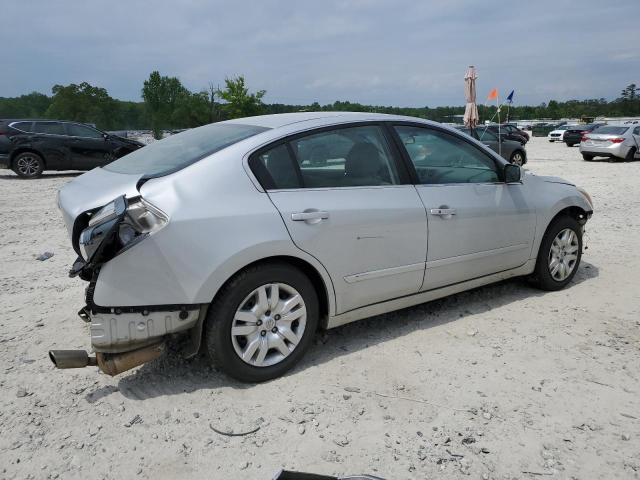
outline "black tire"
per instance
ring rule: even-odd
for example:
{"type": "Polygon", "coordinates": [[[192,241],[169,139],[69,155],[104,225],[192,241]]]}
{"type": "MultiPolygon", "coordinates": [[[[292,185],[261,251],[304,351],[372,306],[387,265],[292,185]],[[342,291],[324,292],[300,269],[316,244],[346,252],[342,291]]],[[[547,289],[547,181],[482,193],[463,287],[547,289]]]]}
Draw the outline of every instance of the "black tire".
{"type": "Polygon", "coordinates": [[[515,150],[512,154],[509,161],[513,164],[520,166],[523,166],[526,162],[526,158],[523,152],[519,150],[515,150]]]}
{"type": "Polygon", "coordinates": [[[534,285],[541,289],[549,291],[555,291],[564,288],[574,277],[580,265],[582,250],[582,229],[579,223],[573,218],[567,215],[559,217],[552,222],[547,229],[542,240],[537,259],[535,270],[531,278],[534,285]],[[573,231],[577,237],[578,246],[575,263],[571,272],[567,277],[560,281],[552,276],[549,265],[549,257],[551,253],[551,247],[556,236],[565,229],[569,229],[573,231]]]}
{"type": "Polygon", "coordinates": [[[635,157],[635,153],[636,151],[635,147],[631,147],[628,152],[625,158],[626,163],[627,162],[631,162],[634,161],[635,157]]]}
{"type": "Polygon", "coordinates": [[[568,148],[569,147],[572,147],[576,144],[574,143],[573,143],[565,142],[568,148]]]}
{"type": "Polygon", "coordinates": [[[42,175],[45,165],[44,161],[41,156],[33,152],[24,152],[17,155],[12,161],[13,171],[20,177],[26,179],[33,179],[42,175]]]}
{"type": "Polygon", "coordinates": [[[582,156],[584,161],[589,161],[593,160],[594,156],[592,155],[584,154],[583,152],[582,156]]]}
{"type": "Polygon", "coordinates": [[[298,269],[286,263],[275,262],[259,264],[241,271],[225,285],[216,297],[209,310],[205,324],[204,345],[213,364],[228,375],[242,382],[263,382],[280,376],[292,368],[302,357],[310,345],[318,325],[319,309],[318,296],[312,283],[306,275],[298,269]],[[306,325],[297,345],[289,355],[274,365],[261,367],[249,364],[240,358],[233,345],[231,330],[236,312],[248,295],[261,286],[275,283],[282,283],[294,288],[302,297],[306,311],[306,325]]]}

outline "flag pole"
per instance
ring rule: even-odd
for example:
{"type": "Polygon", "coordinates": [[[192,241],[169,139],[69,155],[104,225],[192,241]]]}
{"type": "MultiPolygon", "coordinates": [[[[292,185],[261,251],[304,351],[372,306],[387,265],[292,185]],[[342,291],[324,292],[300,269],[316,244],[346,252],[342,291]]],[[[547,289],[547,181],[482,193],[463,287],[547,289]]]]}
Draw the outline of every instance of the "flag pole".
{"type": "Polygon", "coordinates": [[[501,132],[500,111],[499,94],[497,94],[496,97],[497,110],[498,120],[498,134],[499,140],[498,144],[499,148],[499,154],[501,157],[501,147],[502,141],[501,132]]]}

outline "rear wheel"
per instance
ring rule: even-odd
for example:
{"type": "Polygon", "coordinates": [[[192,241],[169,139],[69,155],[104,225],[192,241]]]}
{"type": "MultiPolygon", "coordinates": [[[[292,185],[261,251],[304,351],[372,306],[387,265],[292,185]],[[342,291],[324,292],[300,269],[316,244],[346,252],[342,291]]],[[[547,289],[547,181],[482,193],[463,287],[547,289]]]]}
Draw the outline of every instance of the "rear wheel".
{"type": "Polygon", "coordinates": [[[524,157],[523,153],[519,151],[514,151],[516,152],[513,152],[510,158],[510,163],[514,164],[515,165],[522,166],[524,163],[524,157]]]}
{"type": "Polygon", "coordinates": [[[214,364],[230,376],[245,382],[261,382],[281,376],[298,362],[310,344],[318,324],[319,311],[317,294],[310,280],[299,270],[285,263],[268,263],[249,268],[238,274],[224,287],[210,308],[206,322],[205,343],[209,355],[214,364]]]}
{"type": "Polygon", "coordinates": [[[583,152],[582,156],[584,161],[589,161],[593,160],[594,156],[593,155],[585,154],[583,152]]]}
{"type": "Polygon", "coordinates": [[[13,162],[13,169],[16,174],[22,178],[29,179],[40,177],[44,170],[44,162],[41,156],[32,152],[25,152],[16,156],[13,162]]]}
{"type": "Polygon", "coordinates": [[[572,147],[576,144],[574,143],[565,142],[568,147],[572,147]]]}
{"type": "Polygon", "coordinates": [[[544,290],[553,291],[562,289],[571,281],[576,273],[581,259],[582,245],[582,229],[579,223],[573,218],[569,216],[562,216],[552,222],[548,228],[542,240],[534,273],[532,279],[534,284],[544,290]]]}
{"type": "Polygon", "coordinates": [[[634,160],[635,158],[635,154],[636,150],[635,147],[631,147],[628,152],[625,158],[625,161],[630,162],[634,160]]]}

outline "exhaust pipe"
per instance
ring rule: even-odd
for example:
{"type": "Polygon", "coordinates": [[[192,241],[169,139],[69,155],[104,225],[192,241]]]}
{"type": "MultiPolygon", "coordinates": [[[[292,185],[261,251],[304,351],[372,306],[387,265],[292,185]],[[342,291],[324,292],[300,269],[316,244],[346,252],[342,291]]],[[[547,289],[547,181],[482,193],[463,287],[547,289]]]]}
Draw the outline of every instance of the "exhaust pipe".
{"type": "Polygon", "coordinates": [[[163,341],[162,342],[128,352],[114,354],[98,352],[95,357],[90,357],[86,351],[82,350],[55,350],[49,351],[49,357],[54,364],[56,368],[64,369],[73,368],[81,368],[89,366],[98,366],[100,370],[109,375],[114,376],[155,359],[159,357],[163,351],[165,346],[163,341]]]}
{"type": "Polygon", "coordinates": [[[63,369],[76,368],[83,368],[89,366],[97,366],[97,361],[96,357],[90,357],[86,351],[82,350],[51,350],[49,353],[49,358],[57,368],[63,369]]]}

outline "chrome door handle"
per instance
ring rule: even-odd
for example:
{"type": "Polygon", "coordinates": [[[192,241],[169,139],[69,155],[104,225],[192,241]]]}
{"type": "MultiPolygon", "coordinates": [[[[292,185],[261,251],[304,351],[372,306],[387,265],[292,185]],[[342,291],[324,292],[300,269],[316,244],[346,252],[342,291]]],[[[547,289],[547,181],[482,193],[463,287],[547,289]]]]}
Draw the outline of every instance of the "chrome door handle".
{"type": "Polygon", "coordinates": [[[430,210],[429,214],[434,215],[440,216],[455,215],[456,213],[456,209],[452,208],[434,208],[430,210]]]}
{"type": "Polygon", "coordinates": [[[329,213],[325,211],[310,211],[306,212],[292,213],[290,218],[294,221],[301,221],[316,220],[329,219],[329,213]]]}

